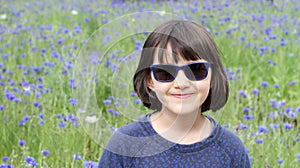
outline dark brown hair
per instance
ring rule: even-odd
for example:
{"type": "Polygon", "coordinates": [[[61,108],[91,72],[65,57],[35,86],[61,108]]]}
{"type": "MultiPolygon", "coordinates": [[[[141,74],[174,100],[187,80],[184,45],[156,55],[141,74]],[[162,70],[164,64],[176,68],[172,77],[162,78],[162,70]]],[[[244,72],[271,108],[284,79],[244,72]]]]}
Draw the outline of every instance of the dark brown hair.
{"type": "Polygon", "coordinates": [[[159,62],[167,61],[164,53],[166,50],[168,42],[171,45],[173,58],[176,63],[178,62],[178,53],[182,56],[184,60],[194,60],[203,59],[212,64],[211,68],[212,72],[211,83],[211,87],[207,98],[201,107],[202,112],[209,110],[216,111],[223,107],[227,101],[229,92],[228,81],[220,59],[220,54],[212,37],[206,28],[192,21],[184,20],[172,20],[158,26],[154,31],[150,33],[144,44],[139,64],[135,73],[133,81],[134,85],[134,89],[145,106],[154,110],[161,110],[162,105],[156,96],[156,95],[147,85],[147,81],[150,77],[150,70],[149,66],[153,64],[155,51],[159,48],[163,49],[158,51],[158,58],[159,62]]]}

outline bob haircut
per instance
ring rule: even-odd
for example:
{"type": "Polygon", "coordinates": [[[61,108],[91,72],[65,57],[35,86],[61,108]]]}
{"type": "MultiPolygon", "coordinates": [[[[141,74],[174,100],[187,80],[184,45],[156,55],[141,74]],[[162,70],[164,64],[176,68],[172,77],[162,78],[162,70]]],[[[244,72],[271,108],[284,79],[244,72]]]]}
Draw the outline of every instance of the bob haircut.
{"type": "Polygon", "coordinates": [[[212,74],[211,79],[211,84],[208,96],[201,106],[201,113],[209,110],[216,111],[223,107],[226,103],[228,99],[229,89],[227,77],[220,59],[220,53],[210,33],[202,26],[192,21],[184,20],[172,20],[159,25],[154,31],[150,33],[144,44],[139,63],[133,79],[134,89],[141,100],[146,107],[153,110],[161,110],[162,106],[155,93],[147,86],[148,82],[151,78],[151,72],[149,67],[153,64],[155,53],[155,51],[158,51],[158,60],[162,63],[167,62],[166,52],[167,44],[170,44],[172,49],[172,55],[173,61],[178,62],[179,53],[184,60],[196,60],[203,59],[210,63],[211,63],[211,70],[212,74]]]}

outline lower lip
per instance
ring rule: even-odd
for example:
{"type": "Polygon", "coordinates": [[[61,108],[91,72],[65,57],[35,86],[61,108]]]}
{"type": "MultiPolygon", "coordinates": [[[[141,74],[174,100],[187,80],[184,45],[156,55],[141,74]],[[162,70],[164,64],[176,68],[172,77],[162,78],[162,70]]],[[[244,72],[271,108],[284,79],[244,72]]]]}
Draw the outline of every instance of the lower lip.
{"type": "Polygon", "coordinates": [[[174,97],[180,99],[186,99],[192,96],[192,94],[183,94],[185,95],[177,94],[173,94],[174,97]]]}

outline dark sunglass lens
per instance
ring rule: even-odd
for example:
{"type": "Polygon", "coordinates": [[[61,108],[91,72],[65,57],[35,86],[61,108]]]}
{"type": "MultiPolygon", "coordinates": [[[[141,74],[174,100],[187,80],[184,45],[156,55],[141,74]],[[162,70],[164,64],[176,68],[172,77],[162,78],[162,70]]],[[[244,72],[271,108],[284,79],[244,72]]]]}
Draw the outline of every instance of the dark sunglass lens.
{"type": "Polygon", "coordinates": [[[172,67],[164,66],[157,66],[156,68],[155,66],[153,73],[155,78],[159,81],[171,81],[175,79],[174,75],[172,75],[174,71],[173,69],[172,71],[172,67]]]}
{"type": "Polygon", "coordinates": [[[207,69],[205,63],[195,63],[197,64],[193,64],[189,65],[188,72],[188,78],[191,80],[199,80],[204,79],[207,75],[207,69]]]}

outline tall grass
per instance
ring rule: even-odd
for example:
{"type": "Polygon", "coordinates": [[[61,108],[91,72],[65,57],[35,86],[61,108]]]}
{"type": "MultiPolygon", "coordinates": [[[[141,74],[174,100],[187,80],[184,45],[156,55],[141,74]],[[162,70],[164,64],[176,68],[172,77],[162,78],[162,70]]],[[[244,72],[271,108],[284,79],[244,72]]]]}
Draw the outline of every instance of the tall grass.
{"type": "Polygon", "coordinates": [[[27,167],[34,165],[41,167],[88,167],[96,166],[104,146],[114,129],[133,121],[137,117],[148,112],[133,91],[131,79],[137,64],[140,48],[148,34],[140,32],[134,34],[134,28],[146,25],[136,25],[125,16],[135,12],[150,11],[163,11],[175,14],[200,23],[209,28],[222,54],[222,58],[230,81],[230,96],[227,105],[217,113],[207,112],[220,123],[236,133],[249,149],[252,167],[300,167],[300,122],[300,91],[300,54],[300,19],[300,7],[297,1],[276,1],[273,5],[265,1],[190,1],[184,3],[180,1],[153,1],[149,2],[135,1],[128,2],[83,0],[77,1],[64,0],[56,1],[30,1],[26,2],[5,0],[0,6],[0,86],[2,93],[0,97],[0,148],[1,166],[27,167]],[[121,23],[125,24],[108,25],[110,23],[121,23]],[[119,39],[118,33],[125,38],[119,39]]]}

